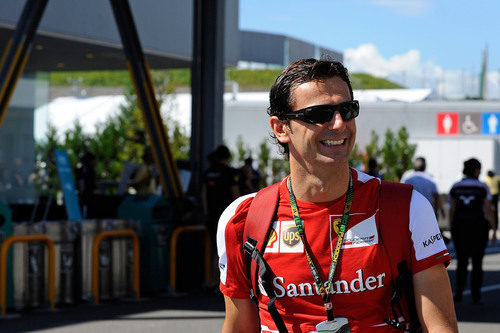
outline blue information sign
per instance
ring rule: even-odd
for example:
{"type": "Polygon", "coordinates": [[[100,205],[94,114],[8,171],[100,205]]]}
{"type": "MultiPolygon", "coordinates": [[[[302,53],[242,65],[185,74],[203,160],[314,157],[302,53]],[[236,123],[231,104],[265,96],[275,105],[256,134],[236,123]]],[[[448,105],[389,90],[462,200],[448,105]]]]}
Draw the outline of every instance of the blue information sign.
{"type": "Polygon", "coordinates": [[[500,134],[500,112],[491,112],[489,113],[482,113],[481,129],[481,133],[483,134],[490,135],[496,135],[500,134]]]}
{"type": "Polygon", "coordinates": [[[67,213],[69,220],[81,220],[82,216],[81,215],[80,207],[74,184],[73,175],[71,167],[68,156],[66,150],[55,149],[55,155],[61,187],[63,191],[65,205],[67,213]]]}

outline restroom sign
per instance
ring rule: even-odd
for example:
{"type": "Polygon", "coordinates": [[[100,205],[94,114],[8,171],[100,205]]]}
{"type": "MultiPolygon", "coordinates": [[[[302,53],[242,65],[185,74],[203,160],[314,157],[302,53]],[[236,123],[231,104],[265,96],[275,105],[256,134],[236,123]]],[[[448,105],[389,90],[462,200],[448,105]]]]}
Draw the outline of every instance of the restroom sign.
{"type": "Polygon", "coordinates": [[[457,135],[458,133],[459,121],[459,117],[458,113],[452,112],[443,113],[437,113],[437,135],[457,135]]]}
{"type": "Polygon", "coordinates": [[[479,134],[481,133],[481,122],[482,124],[481,114],[477,113],[462,113],[459,117],[459,130],[460,134],[470,135],[479,134]]]}
{"type": "Polygon", "coordinates": [[[500,112],[494,112],[490,113],[483,113],[482,116],[482,134],[491,135],[496,135],[500,134],[500,112]]]}

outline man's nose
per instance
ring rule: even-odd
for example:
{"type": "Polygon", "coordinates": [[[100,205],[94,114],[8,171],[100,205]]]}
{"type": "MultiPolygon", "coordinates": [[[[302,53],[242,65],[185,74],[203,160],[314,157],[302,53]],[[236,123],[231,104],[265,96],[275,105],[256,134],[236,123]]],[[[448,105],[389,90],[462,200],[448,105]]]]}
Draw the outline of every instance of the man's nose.
{"type": "Polygon", "coordinates": [[[337,110],[334,115],[328,124],[329,129],[334,130],[340,130],[344,129],[346,125],[339,112],[337,110]]]}

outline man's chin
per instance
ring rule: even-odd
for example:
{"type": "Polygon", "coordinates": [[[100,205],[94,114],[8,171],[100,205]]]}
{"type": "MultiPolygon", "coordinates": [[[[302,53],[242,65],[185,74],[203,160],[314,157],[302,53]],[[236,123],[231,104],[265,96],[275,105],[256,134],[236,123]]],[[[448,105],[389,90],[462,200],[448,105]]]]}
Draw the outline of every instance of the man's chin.
{"type": "Polygon", "coordinates": [[[349,156],[350,155],[344,156],[346,155],[342,155],[338,156],[322,156],[321,161],[325,163],[325,164],[329,164],[340,165],[338,166],[344,165],[348,166],[349,156]]]}

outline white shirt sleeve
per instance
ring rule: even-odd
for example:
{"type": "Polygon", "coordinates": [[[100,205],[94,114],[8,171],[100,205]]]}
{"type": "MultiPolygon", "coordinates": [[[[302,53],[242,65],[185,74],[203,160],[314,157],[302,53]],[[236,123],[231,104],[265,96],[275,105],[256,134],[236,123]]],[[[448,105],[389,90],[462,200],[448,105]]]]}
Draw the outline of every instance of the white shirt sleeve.
{"type": "Polygon", "coordinates": [[[414,251],[416,260],[421,260],[438,253],[446,249],[435,215],[431,205],[425,197],[415,190],[413,190],[410,206],[410,221],[409,226],[413,243],[414,251]]]}

